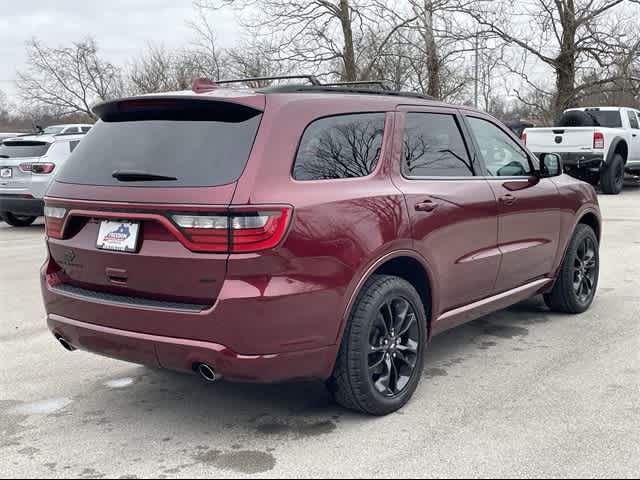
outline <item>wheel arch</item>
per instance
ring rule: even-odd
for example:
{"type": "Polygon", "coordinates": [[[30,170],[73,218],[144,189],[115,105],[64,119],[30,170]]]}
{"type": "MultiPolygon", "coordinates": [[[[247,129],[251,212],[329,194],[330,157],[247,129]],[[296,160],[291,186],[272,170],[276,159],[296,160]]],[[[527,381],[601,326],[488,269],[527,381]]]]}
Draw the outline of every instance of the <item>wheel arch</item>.
{"type": "Polygon", "coordinates": [[[416,252],[411,250],[399,250],[387,254],[383,256],[369,266],[361,277],[351,295],[344,310],[336,344],[340,344],[352,307],[367,281],[373,276],[379,274],[393,275],[407,280],[418,292],[424,305],[429,338],[432,332],[431,325],[434,308],[434,290],[436,286],[431,270],[426,259],[416,252]]]}
{"type": "Polygon", "coordinates": [[[623,157],[625,166],[628,160],[629,147],[625,138],[619,137],[615,137],[610,146],[608,154],[606,160],[606,164],[610,165],[615,155],[619,154],[623,157]]]}

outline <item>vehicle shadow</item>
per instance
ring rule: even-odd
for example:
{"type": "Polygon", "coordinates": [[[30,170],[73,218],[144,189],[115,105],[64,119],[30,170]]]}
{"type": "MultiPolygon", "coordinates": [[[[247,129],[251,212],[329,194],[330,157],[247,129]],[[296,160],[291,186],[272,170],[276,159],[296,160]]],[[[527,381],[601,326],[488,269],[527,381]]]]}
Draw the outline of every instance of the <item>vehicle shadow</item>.
{"type": "MultiPolygon", "coordinates": [[[[198,377],[142,367],[132,367],[128,374],[133,381],[125,388],[109,388],[109,381],[102,380],[95,387],[101,393],[92,402],[91,410],[105,411],[117,409],[119,418],[137,418],[141,415],[150,415],[171,423],[197,419],[197,426],[210,432],[226,430],[256,436],[287,436],[300,437],[326,434],[336,429],[341,422],[358,421],[367,417],[348,412],[333,403],[322,382],[307,382],[272,385],[238,384],[228,382],[206,383],[198,377]]],[[[549,320],[547,308],[540,299],[533,299],[445,333],[435,338],[429,348],[425,364],[426,377],[434,367],[446,367],[462,361],[482,349],[490,348],[504,341],[524,342],[530,329],[549,320]]]]}

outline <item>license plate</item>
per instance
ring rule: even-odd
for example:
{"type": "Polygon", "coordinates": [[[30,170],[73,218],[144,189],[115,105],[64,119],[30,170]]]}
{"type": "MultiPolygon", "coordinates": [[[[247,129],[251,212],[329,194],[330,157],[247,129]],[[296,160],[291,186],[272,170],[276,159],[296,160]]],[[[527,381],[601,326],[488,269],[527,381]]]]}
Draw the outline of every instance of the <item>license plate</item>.
{"type": "Polygon", "coordinates": [[[122,221],[106,221],[101,221],[97,241],[97,248],[107,250],[132,253],[137,251],[139,228],[139,223],[122,221]]]}
{"type": "Polygon", "coordinates": [[[3,168],[1,169],[0,170],[0,178],[12,178],[13,172],[12,173],[12,168],[3,168]]]}

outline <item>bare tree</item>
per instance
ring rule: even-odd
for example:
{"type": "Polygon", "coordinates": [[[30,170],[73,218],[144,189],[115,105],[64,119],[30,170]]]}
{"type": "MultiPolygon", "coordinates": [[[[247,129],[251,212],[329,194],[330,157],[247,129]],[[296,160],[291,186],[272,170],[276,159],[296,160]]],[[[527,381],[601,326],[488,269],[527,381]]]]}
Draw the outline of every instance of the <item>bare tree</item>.
{"type": "Polygon", "coordinates": [[[0,89],[0,124],[7,124],[9,121],[10,113],[10,109],[8,99],[5,93],[0,89]]]}
{"type": "Polygon", "coordinates": [[[119,71],[114,65],[100,57],[97,44],[94,39],[89,38],[75,43],[68,47],[51,48],[44,46],[38,39],[33,39],[26,44],[26,68],[17,72],[17,89],[23,100],[31,106],[45,106],[60,116],[82,112],[91,118],[95,118],[91,108],[95,103],[117,96],[121,87],[119,71]]]}
{"type": "Polygon", "coordinates": [[[555,116],[578,101],[582,92],[591,88],[609,84],[619,79],[621,75],[612,68],[628,42],[620,38],[621,23],[610,21],[611,14],[624,0],[533,0],[516,4],[511,0],[460,0],[461,7],[474,18],[480,28],[501,38],[507,45],[517,48],[552,70],[555,77],[554,99],[552,109],[555,116]],[[598,71],[597,76],[585,76],[585,72],[598,71]],[[518,8],[516,16],[513,9],[518,8]]]}
{"type": "Polygon", "coordinates": [[[251,18],[243,18],[243,24],[252,34],[261,33],[272,39],[276,39],[279,47],[274,53],[274,60],[294,63],[318,69],[347,81],[369,79],[376,64],[396,33],[414,20],[388,14],[389,10],[382,7],[381,3],[362,0],[196,0],[196,5],[202,10],[216,10],[223,7],[234,7],[240,10],[252,10],[258,13],[251,18]],[[373,31],[377,35],[369,35],[373,31]]]}

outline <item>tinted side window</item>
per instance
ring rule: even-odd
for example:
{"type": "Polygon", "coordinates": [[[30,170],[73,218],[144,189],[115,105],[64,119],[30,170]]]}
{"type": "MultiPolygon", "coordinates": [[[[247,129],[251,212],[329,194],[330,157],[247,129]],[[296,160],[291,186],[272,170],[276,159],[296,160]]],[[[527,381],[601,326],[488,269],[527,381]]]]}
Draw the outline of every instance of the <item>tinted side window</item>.
{"type": "Polygon", "coordinates": [[[446,177],[474,176],[474,171],[457,122],[453,115],[424,113],[407,113],[405,123],[403,157],[403,174],[408,177],[446,177]]]}
{"type": "Polygon", "coordinates": [[[640,125],[636,116],[635,112],[631,111],[627,111],[630,123],[632,129],[640,129],[640,125]]]}
{"type": "Polygon", "coordinates": [[[81,129],[82,133],[86,133],[90,131],[91,127],[82,127],[81,129]]]}
{"type": "Polygon", "coordinates": [[[385,123],[385,113],[379,113],[369,114],[346,115],[324,118],[316,121],[309,125],[303,135],[294,166],[293,177],[297,180],[316,180],[365,177],[374,171],[380,156],[385,123]]]}
{"type": "Polygon", "coordinates": [[[478,145],[489,175],[494,176],[530,176],[532,173],[529,157],[523,149],[509,135],[492,123],[483,119],[472,117],[468,117],[469,125],[478,145]]]}
{"type": "Polygon", "coordinates": [[[73,152],[79,144],[81,142],[77,141],[73,141],[69,143],[70,148],[70,152],[73,152]]]}

